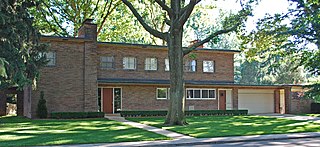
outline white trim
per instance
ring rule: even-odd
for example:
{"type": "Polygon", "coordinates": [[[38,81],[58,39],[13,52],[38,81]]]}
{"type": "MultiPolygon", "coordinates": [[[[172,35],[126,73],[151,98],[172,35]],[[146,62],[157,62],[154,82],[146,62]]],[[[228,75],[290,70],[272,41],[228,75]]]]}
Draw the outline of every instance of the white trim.
{"type": "Polygon", "coordinates": [[[168,88],[156,88],[156,99],[159,100],[167,100],[168,98],[168,88]],[[166,98],[158,98],[158,89],[166,89],[166,98]]]}
{"type": "Polygon", "coordinates": [[[101,106],[102,112],[104,112],[103,99],[104,99],[103,94],[103,89],[108,89],[106,88],[112,89],[112,97],[113,95],[112,104],[112,111],[113,109],[112,113],[113,115],[115,111],[114,110],[114,96],[115,98],[114,93],[114,89],[117,88],[121,89],[121,93],[120,102],[121,103],[120,108],[122,111],[122,99],[123,95],[121,94],[123,94],[122,89],[122,87],[118,87],[104,86],[100,86],[97,88],[101,88],[101,106]]]}
{"type": "MultiPolygon", "coordinates": [[[[213,88],[186,88],[185,91],[185,95],[187,100],[216,100],[217,98],[217,89],[213,88]],[[200,90],[200,98],[188,98],[187,95],[187,91],[189,90],[200,90]],[[214,90],[214,94],[215,98],[201,98],[202,96],[202,90],[208,90],[208,93],[210,90],[214,90]]],[[[209,95],[209,93],[207,94],[209,95]]]]}

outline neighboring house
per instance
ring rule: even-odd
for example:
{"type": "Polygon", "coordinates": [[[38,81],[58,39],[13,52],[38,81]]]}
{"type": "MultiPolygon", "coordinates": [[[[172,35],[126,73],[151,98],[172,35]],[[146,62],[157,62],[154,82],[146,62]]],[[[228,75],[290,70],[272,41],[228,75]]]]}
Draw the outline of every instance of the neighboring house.
{"type": "MultiPolygon", "coordinates": [[[[41,41],[50,45],[49,51],[45,54],[50,61],[47,66],[41,69],[41,76],[35,91],[30,87],[24,88],[24,116],[31,117],[35,117],[37,104],[40,97],[40,91],[44,91],[44,97],[47,101],[47,107],[49,112],[78,112],[101,111],[109,114],[117,113],[121,110],[167,110],[169,102],[169,75],[170,73],[167,47],[163,46],[120,43],[97,42],[96,25],[91,23],[92,20],[86,20],[80,29],[78,37],[74,38],[70,37],[42,37],[41,41]]],[[[196,54],[196,59],[185,57],[185,71],[184,78],[185,80],[186,110],[217,110],[248,109],[250,113],[289,113],[290,109],[290,96],[292,86],[272,85],[257,86],[255,85],[240,85],[234,83],[234,55],[240,51],[231,50],[199,48],[191,54],[196,54]]]]}

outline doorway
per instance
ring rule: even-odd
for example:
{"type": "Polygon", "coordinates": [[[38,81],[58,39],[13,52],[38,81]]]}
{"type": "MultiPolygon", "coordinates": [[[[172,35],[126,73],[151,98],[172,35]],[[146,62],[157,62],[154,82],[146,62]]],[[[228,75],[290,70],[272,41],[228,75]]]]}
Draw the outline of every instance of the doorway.
{"type": "Polygon", "coordinates": [[[122,89],[120,88],[100,88],[101,96],[101,104],[102,112],[106,113],[107,114],[119,113],[121,111],[122,105],[122,89]]]}

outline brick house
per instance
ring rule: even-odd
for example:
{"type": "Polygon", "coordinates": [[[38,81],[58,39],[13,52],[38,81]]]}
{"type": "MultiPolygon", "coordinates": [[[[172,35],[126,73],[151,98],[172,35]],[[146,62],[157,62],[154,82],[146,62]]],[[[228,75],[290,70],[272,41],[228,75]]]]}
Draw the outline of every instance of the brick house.
{"type": "MultiPolygon", "coordinates": [[[[45,36],[40,40],[50,45],[47,57],[50,61],[47,66],[41,69],[41,76],[36,89],[29,87],[24,88],[23,115],[29,117],[35,117],[37,104],[40,96],[40,91],[44,91],[45,98],[49,112],[78,112],[101,111],[107,113],[117,113],[121,110],[166,110],[169,103],[169,71],[167,49],[165,46],[103,42],[97,42],[96,25],[91,23],[92,20],[86,20],[83,25],[79,30],[78,37],[59,37],[45,36]]],[[[250,85],[242,85],[234,83],[234,55],[240,51],[231,50],[198,48],[193,54],[197,54],[195,59],[185,57],[185,61],[186,107],[187,110],[215,110],[248,109],[250,113],[289,113],[290,109],[290,98],[292,86],[288,85],[266,85],[262,86],[250,85]]]]}

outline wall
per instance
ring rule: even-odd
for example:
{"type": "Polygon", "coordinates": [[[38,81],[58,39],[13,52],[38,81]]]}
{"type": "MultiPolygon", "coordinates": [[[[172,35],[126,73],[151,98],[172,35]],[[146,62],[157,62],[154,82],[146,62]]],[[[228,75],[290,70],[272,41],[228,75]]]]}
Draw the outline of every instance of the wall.
{"type": "MultiPolygon", "coordinates": [[[[116,78],[139,79],[157,79],[168,80],[170,72],[165,70],[165,59],[169,57],[167,57],[167,49],[158,47],[159,48],[151,47],[140,47],[139,45],[135,46],[106,44],[99,44],[98,47],[98,56],[113,56],[115,61],[115,69],[106,69],[98,68],[98,79],[109,78],[116,78]],[[123,70],[123,57],[136,57],[137,62],[137,66],[136,70],[123,70]],[[145,71],[145,58],[148,57],[157,58],[158,64],[158,71],[145,71]]],[[[197,51],[193,53],[196,54],[197,66],[197,72],[185,72],[185,80],[218,81],[234,82],[234,74],[233,53],[226,52],[206,51],[197,51]],[[215,61],[215,73],[203,73],[202,60],[210,60],[215,61]]],[[[99,67],[99,63],[97,66],[99,67]]],[[[187,59],[188,57],[184,58],[187,59]]]]}
{"type": "MultiPolygon", "coordinates": [[[[117,87],[121,87],[122,89],[122,109],[125,110],[165,110],[167,109],[169,104],[169,100],[163,100],[156,99],[156,88],[161,88],[164,86],[134,86],[124,85],[122,86],[114,86],[117,87]]],[[[189,106],[194,106],[195,111],[196,110],[213,110],[218,109],[218,99],[214,99],[216,100],[186,100],[186,104],[185,108],[188,110],[189,106]]]]}

